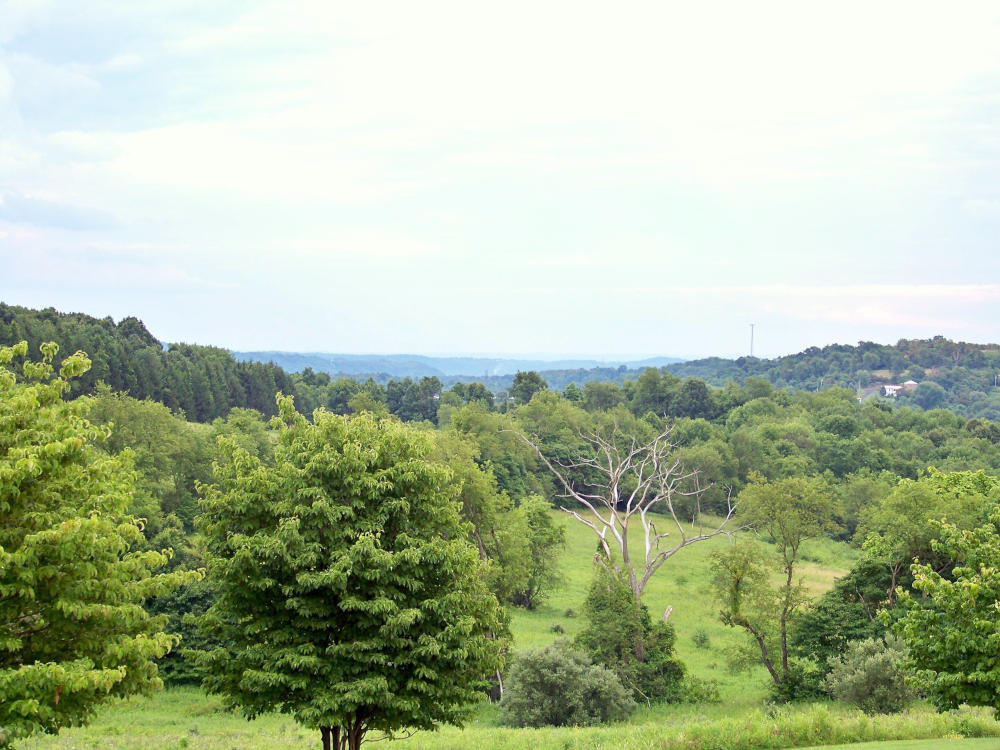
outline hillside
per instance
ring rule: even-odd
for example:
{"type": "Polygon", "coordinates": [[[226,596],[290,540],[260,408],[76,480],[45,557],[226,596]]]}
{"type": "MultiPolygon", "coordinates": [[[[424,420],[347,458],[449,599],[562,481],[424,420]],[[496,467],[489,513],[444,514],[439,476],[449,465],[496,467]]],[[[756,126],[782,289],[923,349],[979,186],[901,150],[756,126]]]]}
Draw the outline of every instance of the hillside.
{"type": "Polygon", "coordinates": [[[667,365],[666,370],[680,377],[696,377],[718,387],[731,380],[741,384],[751,377],[767,379],[776,389],[817,390],[837,386],[855,390],[913,379],[925,387],[900,399],[900,403],[908,403],[925,408],[948,408],[967,417],[1000,419],[1000,390],[997,386],[1000,373],[1000,345],[957,342],[937,336],[926,340],[900,340],[893,346],[861,341],[857,346],[832,345],[821,348],[813,347],[800,353],[773,359],[743,357],[736,359],[706,358],[667,365]]]}
{"type": "MultiPolygon", "coordinates": [[[[902,393],[893,403],[925,409],[947,408],[965,417],[1000,421],[1000,345],[973,344],[937,337],[925,340],[902,340],[891,346],[863,342],[856,346],[832,345],[770,360],[751,358],[674,361],[666,357],[633,362],[510,360],[479,358],[443,358],[408,355],[367,356],[316,353],[232,352],[216,347],[161,342],[134,316],[119,320],[13,306],[0,302],[0,344],[7,345],[25,338],[34,352],[42,341],[57,341],[63,354],[82,349],[93,359],[93,369],[74,385],[73,395],[92,391],[99,380],[136,397],[154,399],[200,422],[226,416],[232,407],[248,407],[273,415],[275,392],[291,393],[305,414],[320,406],[346,414],[348,400],[363,390],[403,419],[436,419],[440,393],[459,384],[479,382],[495,395],[510,391],[516,370],[538,370],[550,389],[563,391],[571,384],[612,383],[622,388],[625,401],[631,400],[629,389],[650,369],[681,378],[694,378],[713,386],[742,385],[752,378],[766,381],[778,390],[815,391],[838,386],[868,395],[883,385],[912,379],[920,385],[914,390],[902,393]]],[[[675,415],[661,403],[653,412],[675,415]]],[[[681,410],[678,416],[708,416],[681,410]]]]}

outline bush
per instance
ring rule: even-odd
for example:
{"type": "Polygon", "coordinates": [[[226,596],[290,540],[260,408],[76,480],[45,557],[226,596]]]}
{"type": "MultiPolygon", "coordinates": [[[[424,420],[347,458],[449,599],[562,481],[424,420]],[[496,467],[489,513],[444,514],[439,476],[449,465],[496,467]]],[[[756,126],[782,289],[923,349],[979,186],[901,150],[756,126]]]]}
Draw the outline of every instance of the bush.
{"type": "Polygon", "coordinates": [[[675,632],[672,626],[661,621],[653,623],[645,606],[636,601],[629,586],[618,572],[600,564],[595,567],[595,577],[584,605],[584,612],[589,624],[577,635],[576,645],[587,653],[593,661],[612,670],[635,699],[648,703],[659,701],[680,701],[685,699],[683,680],[685,669],[674,653],[675,632]]]}
{"type": "Polygon", "coordinates": [[[819,665],[813,660],[793,656],[789,658],[788,669],[780,683],[772,683],[769,692],[771,700],[780,703],[814,699],[823,697],[823,673],[819,665]]]}
{"type": "Polygon", "coordinates": [[[904,664],[907,656],[906,647],[891,636],[884,641],[880,639],[867,639],[851,643],[843,657],[830,660],[831,670],[824,683],[825,690],[836,699],[857,707],[869,714],[900,712],[913,699],[913,693],[907,682],[904,664]]]}
{"type": "Polygon", "coordinates": [[[510,726],[524,727],[586,725],[626,719],[635,708],[635,704],[615,674],[607,668],[593,664],[587,655],[574,649],[564,641],[559,641],[542,650],[525,652],[515,658],[508,671],[507,686],[501,705],[501,723],[510,726]]]}
{"type": "Polygon", "coordinates": [[[683,686],[683,701],[690,703],[721,703],[721,694],[718,681],[713,679],[703,679],[689,674],[685,676],[683,686]]]}
{"type": "Polygon", "coordinates": [[[692,640],[697,648],[702,649],[707,649],[711,646],[709,634],[704,628],[700,628],[692,634],[692,640]]]}

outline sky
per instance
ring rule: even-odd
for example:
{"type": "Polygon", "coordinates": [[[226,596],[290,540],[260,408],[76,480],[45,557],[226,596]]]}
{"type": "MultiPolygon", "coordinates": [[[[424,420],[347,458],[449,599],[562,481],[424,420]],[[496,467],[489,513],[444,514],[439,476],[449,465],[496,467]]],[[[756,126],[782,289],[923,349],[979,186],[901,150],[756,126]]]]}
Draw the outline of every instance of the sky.
{"type": "Polygon", "coordinates": [[[0,0],[0,302],[112,317],[138,316],[161,341],[209,344],[233,349],[379,353],[727,357],[749,354],[752,323],[755,356],[771,357],[830,344],[937,336],[982,343],[1000,341],[1000,5],[995,2],[616,2],[341,2],[0,0]]]}

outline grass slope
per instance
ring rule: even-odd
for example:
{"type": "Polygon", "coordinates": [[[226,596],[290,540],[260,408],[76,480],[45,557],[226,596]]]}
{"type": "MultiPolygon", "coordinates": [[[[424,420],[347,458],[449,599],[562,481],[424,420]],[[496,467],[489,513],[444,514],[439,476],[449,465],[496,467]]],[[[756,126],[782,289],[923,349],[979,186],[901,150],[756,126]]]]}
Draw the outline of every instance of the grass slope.
{"type": "MultiPolygon", "coordinates": [[[[869,746],[926,749],[940,747],[970,750],[1000,749],[1000,742],[956,739],[962,736],[1000,735],[1000,725],[982,711],[939,714],[924,706],[900,716],[871,718],[830,704],[763,709],[767,676],[762,668],[735,675],[726,668],[726,651],[740,640],[741,634],[720,624],[709,588],[708,557],[730,541],[721,537],[686,548],[663,566],[647,587],[646,599],[652,615],[657,618],[670,604],[679,653],[694,675],[719,681],[723,699],[719,704],[656,706],[640,709],[628,723],[599,727],[528,730],[499,727],[496,706],[482,705],[467,729],[448,727],[400,741],[404,750],[518,749],[551,750],[582,748],[712,750],[750,748],[806,747],[826,743],[908,738],[908,743],[869,746]],[[708,635],[709,648],[698,648],[691,637],[700,630],[708,635]],[[923,742],[914,740],[951,736],[955,740],[923,742]]],[[[89,727],[64,731],[57,737],[39,737],[21,745],[27,750],[106,748],[110,750],[228,750],[232,748],[295,748],[319,746],[318,733],[305,730],[284,716],[267,716],[250,723],[222,708],[221,702],[194,689],[175,689],[150,698],[123,702],[102,710],[89,727]]],[[[516,649],[540,647],[560,637],[572,637],[584,624],[580,616],[567,616],[568,609],[579,614],[590,582],[596,541],[591,531],[562,514],[558,518],[567,528],[567,549],[560,563],[565,582],[535,611],[515,611],[512,624],[516,649]],[[558,623],[564,634],[551,630],[558,623]]],[[[806,584],[815,594],[825,590],[853,563],[854,553],[848,546],[821,539],[805,547],[803,573],[806,584]]]]}
{"type": "MultiPolygon", "coordinates": [[[[720,536],[683,549],[665,563],[647,585],[644,600],[653,618],[660,618],[668,605],[673,607],[669,622],[675,627],[678,652],[691,673],[701,678],[718,680],[725,704],[757,705],[765,697],[767,677],[763,667],[736,676],[727,669],[726,652],[744,640],[744,634],[722,624],[712,594],[708,567],[710,554],[732,543],[728,536],[720,536]],[[698,631],[708,635],[708,648],[697,648],[692,638],[698,631]]],[[[565,582],[533,611],[516,610],[512,622],[516,649],[541,647],[560,637],[572,638],[585,624],[580,614],[592,577],[594,554],[597,549],[596,537],[589,529],[562,512],[559,519],[566,527],[568,544],[559,566],[565,582]],[[564,634],[552,632],[554,624],[562,627],[564,634]],[[567,618],[568,609],[577,615],[567,618]]],[[[803,548],[802,576],[810,593],[819,594],[829,589],[835,579],[848,571],[856,558],[856,552],[845,544],[824,539],[806,542],[803,548]]],[[[629,539],[633,549],[642,550],[640,536],[634,529],[629,539]]]]}

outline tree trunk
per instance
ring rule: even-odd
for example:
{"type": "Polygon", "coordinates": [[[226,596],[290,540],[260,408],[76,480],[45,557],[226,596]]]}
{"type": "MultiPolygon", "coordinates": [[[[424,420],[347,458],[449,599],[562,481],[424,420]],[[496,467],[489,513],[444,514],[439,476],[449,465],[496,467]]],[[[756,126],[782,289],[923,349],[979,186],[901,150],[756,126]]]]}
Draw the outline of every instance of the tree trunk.
{"type": "Polygon", "coordinates": [[[788,662],[787,629],[787,618],[790,607],[791,590],[794,571],[793,566],[790,564],[786,566],[787,576],[786,581],[785,600],[783,604],[780,620],[780,636],[782,655],[781,653],[783,675],[787,676],[789,671],[788,662]]]}
{"type": "Polygon", "coordinates": [[[320,728],[322,740],[323,750],[334,750],[331,743],[331,727],[325,726],[320,728]]]}
{"type": "Polygon", "coordinates": [[[755,639],[761,652],[762,662],[777,685],[781,685],[781,678],[776,671],[770,659],[763,634],[758,631],[752,624],[742,616],[737,615],[732,618],[734,623],[746,629],[755,639]]]}
{"type": "Polygon", "coordinates": [[[348,750],[359,750],[363,741],[365,730],[362,724],[360,722],[350,727],[347,731],[347,744],[348,750]]]}

